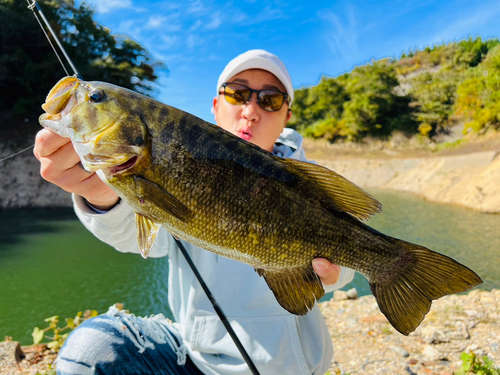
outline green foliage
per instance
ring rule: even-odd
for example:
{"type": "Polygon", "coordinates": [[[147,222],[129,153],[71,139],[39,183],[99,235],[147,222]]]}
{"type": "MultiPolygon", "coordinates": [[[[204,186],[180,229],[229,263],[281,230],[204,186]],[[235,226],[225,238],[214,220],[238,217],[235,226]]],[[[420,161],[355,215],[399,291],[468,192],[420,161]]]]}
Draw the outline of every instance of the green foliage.
{"type": "Polygon", "coordinates": [[[381,60],[368,65],[355,68],[351,73],[339,77],[335,79],[323,77],[318,86],[297,90],[292,110],[293,116],[290,122],[290,126],[302,132],[307,136],[332,140],[339,138],[358,139],[366,135],[381,137],[386,137],[396,130],[407,132],[414,132],[417,125],[410,115],[408,110],[409,96],[395,94],[395,89],[399,84],[392,60],[381,60]]]}
{"type": "Polygon", "coordinates": [[[383,59],[354,69],[349,73],[333,78],[323,77],[318,85],[296,90],[292,118],[289,125],[309,137],[326,139],[332,141],[339,139],[357,140],[366,136],[388,138],[395,131],[427,137],[449,132],[453,126],[463,121],[465,125],[464,132],[470,129],[479,132],[487,128],[500,129],[500,41],[496,39],[485,40],[469,38],[463,41],[435,46],[402,54],[399,60],[383,59]]]}
{"type": "Polygon", "coordinates": [[[392,61],[382,60],[362,67],[355,68],[351,74],[346,84],[346,89],[350,97],[349,101],[344,102],[344,112],[342,116],[348,130],[348,138],[355,139],[368,135],[382,137],[390,135],[395,130],[407,131],[407,126],[411,126],[411,122],[406,113],[409,101],[407,97],[395,95],[395,89],[399,84],[392,61]]]}
{"type": "Polygon", "coordinates": [[[480,357],[472,352],[468,353],[464,352],[461,355],[462,362],[462,366],[455,373],[455,375],[467,375],[471,374],[478,375],[500,375],[500,371],[495,365],[493,361],[486,356],[480,357]]]}
{"type": "Polygon", "coordinates": [[[433,74],[429,72],[422,73],[412,80],[412,89],[409,91],[413,99],[411,105],[415,110],[413,116],[419,124],[418,129],[422,135],[434,134],[442,130],[452,123],[450,118],[453,112],[453,107],[455,99],[458,75],[455,71],[440,71],[433,74]]]}
{"type": "MultiPolygon", "coordinates": [[[[152,57],[146,49],[128,37],[111,35],[110,30],[93,20],[94,12],[84,1],[77,5],[74,0],[40,0],[39,5],[75,65],[86,80],[102,80],[146,94],[151,93],[153,89],[152,83],[157,79],[156,71],[166,68],[164,64],[152,57]]],[[[65,74],[34,16],[27,6],[26,1],[0,0],[0,77],[0,111],[13,111],[15,115],[35,119],[41,112],[40,106],[48,92],[57,81],[62,78],[65,74]]],[[[33,126],[39,127],[32,122],[33,126]]]]}
{"type": "Polygon", "coordinates": [[[491,48],[492,48],[499,44],[498,40],[494,39],[483,42],[481,38],[472,39],[470,36],[468,40],[460,41],[458,44],[458,49],[454,56],[454,63],[458,65],[459,64],[463,64],[468,66],[473,67],[477,66],[486,56],[491,48]]]}
{"type": "Polygon", "coordinates": [[[467,78],[460,84],[457,90],[457,100],[455,104],[455,115],[463,117],[465,121],[465,126],[464,131],[471,129],[477,132],[489,127],[497,129],[500,127],[500,45],[492,49],[481,64],[469,73],[467,78]]]}
{"type": "Polygon", "coordinates": [[[45,322],[50,323],[46,328],[42,329],[35,327],[32,333],[34,344],[39,344],[44,339],[49,340],[47,344],[48,348],[56,352],[58,352],[64,343],[69,334],[69,330],[73,330],[84,321],[90,318],[97,316],[98,314],[96,310],[88,310],[84,312],[80,311],[74,318],[65,318],[66,324],[64,327],[59,327],[59,316],[55,316],[45,319],[45,322]],[[46,334],[52,330],[51,336],[46,334]]]}
{"type": "Polygon", "coordinates": [[[339,118],[343,111],[343,103],[349,99],[341,80],[336,80],[323,76],[318,85],[314,87],[300,89],[295,91],[295,98],[292,107],[292,118],[290,122],[290,126],[298,130],[304,130],[308,125],[324,119],[332,119],[339,118]]]}

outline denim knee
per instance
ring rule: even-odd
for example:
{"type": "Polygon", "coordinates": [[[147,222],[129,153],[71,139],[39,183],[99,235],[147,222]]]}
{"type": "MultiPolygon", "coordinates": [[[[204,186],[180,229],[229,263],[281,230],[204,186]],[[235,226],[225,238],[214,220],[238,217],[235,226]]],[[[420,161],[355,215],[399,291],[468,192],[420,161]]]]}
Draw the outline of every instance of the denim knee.
{"type": "Polygon", "coordinates": [[[125,344],[124,336],[120,331],[121,327],[116,321],[105,315],[92,318],[84,322],[71,333],[66,340],[58,356],[56,366],[58,373],[79,374],[94,374],[97,364],[113,363],[116,359],[116,347],[125,344]]]}
{"type": "Polygon", "coordinates": [[[168,328],[171,324],[161,314],[148,318],[142,318],[120,311],[113,306],[107,313],[85,321],[69,335],[58,356],[56,363],[56,370],[59,375],[87,375],[100,374],[175,373],[170,371],[157,373],[156,368],[173,368],[177,366],[183,367],[186,361],[186,350],[172,327],[168,328]]]}

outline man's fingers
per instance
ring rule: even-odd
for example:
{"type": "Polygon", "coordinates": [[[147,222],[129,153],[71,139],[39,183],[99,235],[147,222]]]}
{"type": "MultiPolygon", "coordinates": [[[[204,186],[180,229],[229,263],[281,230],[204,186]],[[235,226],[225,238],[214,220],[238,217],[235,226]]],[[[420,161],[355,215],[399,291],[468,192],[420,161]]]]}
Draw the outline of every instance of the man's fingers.
{"type": "Polygon", "coordinates": [[[35,157],[39,160],[44,157],[50,156],[63,146],[71,141],[69,138],[62,137],[46,129],[43,129],[37,133],[35,141],[34,153],[35,157]]]}
{"type": "Polygon", "coordinates": [[[340,271],[341,267],[333,264],[327,260],[323,258],[317,258],[312,260],[312,264],[315,271],[318,275],[324,285],[331,285],[335,284],[338,280],[340,275],[340,271]]]}
{"type": "Polygon", "coordinates": [[[78,166],[78,160],[68,163],[73,165],[68,167],[62,166],[56,162],[51,163],[50,160],[46,166],[41,168],[41,174],[44,179],[57,185],[63,189],[69,192],[80,194],[81,184],[91,176],[83,169],[78,166]]]}
{"type": "Polygon", "coordinates": [[[65,172],[76,167],[74,171],[69,174],[74,176],[74,172],[78,172],[82,173],[80,178],[79,179],[80,181],[89,176],[87,173],[83,173],[83,169],[82,169],[76,165],[81,161],[79,157],[74,150],[72,143],[70,142],[63,145],[55,152],[48,156],[42,157],[40,161],[41,165],[40,172],[42,177],[48,181],[55,183],[62,177],[65,177],[65,172]]]}

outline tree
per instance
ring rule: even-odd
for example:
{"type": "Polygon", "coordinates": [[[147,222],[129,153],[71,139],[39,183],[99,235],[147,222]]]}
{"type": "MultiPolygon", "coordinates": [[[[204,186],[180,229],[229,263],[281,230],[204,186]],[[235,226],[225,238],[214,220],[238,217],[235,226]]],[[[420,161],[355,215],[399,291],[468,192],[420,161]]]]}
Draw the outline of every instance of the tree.
{"type": "Polygon", "coordinates": [[[457,83],[461,76],[454,71],[440,71],[433,74],[429,72],[422,73],[413,80],[413,86],[411,92],[413,99],[412,105],[415,109],[414,115],[416,119],[420,124],[418,128],[422,135],[433,135],[447,129],[452,124],[451,117],[455,100],[457,83]]]}
{"type": "Polygon", "coordinates": [[[364,66],[355,68],[350,74],[346,84],[346,90],[349,95],[350,99],[343,104],[344,112],[342,118],[349,130],[349,138],[359,138],[366,135],[381,137],[389,136],[394,130],[408,131],[414,124],[410,117],[408,108],[409,98],[405,96],[396,95],[395,89],[399,84],[393,62],[385,59],[364,66]]]}
{"type": "Polygon", "coordinates": [[[295,98],[292,107],[292,112],[294,116],[291,121],[290,126],[298,130],[303,130],[320,120],[327,119],[337,119],[341,117],[343,109],[342,105],[345,100],[349,100],[340,78],[336,79],[326,77],[322,77],[318,85],[313,87],[300,89],[295,91],[295,98]]]}
{"type": "Polygon", "coordinates": [[[457,99],[455,105],[455,115],[463,117],[465,121],[464,132],[471,129],[477,132],[489,127],[500,129],[500,45],[490,51],[482,63],[469,73],[469,77],[462,82],[458,87],[457,92],[457,99]]]}
{"type": "MultiPolygon", "coordinates": [[[[153,89],[152,84],[157,78],[156,71],[167,68],[164,64],[153,57],[144,47],[127,37],[111,35],[110,30],[99,24],[93,19],[94,11],[85,3],[76,5],[74,0],[43,0],[38,2],[46,17],[75,65],[85,79],[105,81],[149,95],[153,89]]],[[[65,74],[35,18],[27,8],[27,3],[19,0],[0,0],[0,86],[0,109],[1,113],[33,119],[37,118],[41,111],[40,107],[51,87],[65,74]]]]}

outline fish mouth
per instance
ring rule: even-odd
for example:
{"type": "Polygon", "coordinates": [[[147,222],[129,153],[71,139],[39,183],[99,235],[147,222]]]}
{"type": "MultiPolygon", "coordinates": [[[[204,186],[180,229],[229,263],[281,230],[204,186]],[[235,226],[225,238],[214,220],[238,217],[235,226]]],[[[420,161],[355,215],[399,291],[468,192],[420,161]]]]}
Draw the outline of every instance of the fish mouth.
{"type": "Polygon", "coordinates": [[[114,175],[117,174],[122,173],[130,169],[134,166],[135,166],[138,160],[138,156],[133,156],[133,157],[129,159],[125,162],[119,165],[112,167],[108,168],[109,172],[114,175]]]}
{"type": "Polygon", "coordinates": [[[74,94],[76,89],[82,81],[80,79],[73,77],[65,77],[58,82],[51,90],[47,96],[45,102],[42,106],[42,108],[46,113],[41,115],[40,120],[59,121],[64,114],[70,112],[73,107],[78,103],[74,94]]]}

